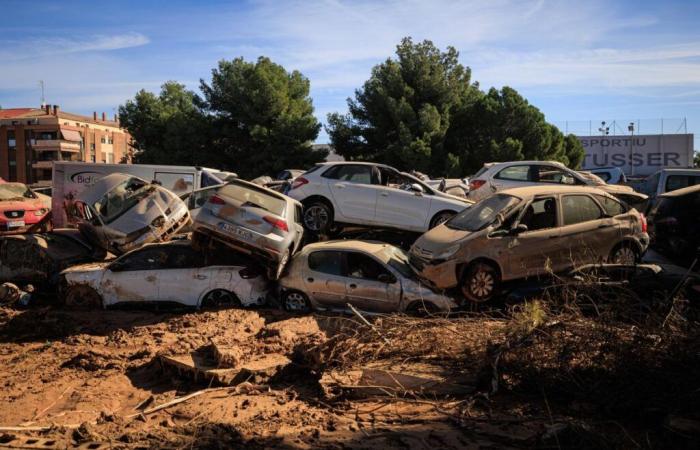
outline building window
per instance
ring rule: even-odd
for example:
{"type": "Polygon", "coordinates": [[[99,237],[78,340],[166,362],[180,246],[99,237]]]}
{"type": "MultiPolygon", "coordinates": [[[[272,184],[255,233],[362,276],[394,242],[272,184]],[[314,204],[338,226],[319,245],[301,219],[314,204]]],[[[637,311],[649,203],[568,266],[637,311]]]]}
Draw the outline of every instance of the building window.
{"type": "Polygon", "coordinates": [[[114,162],[114,154],[112,153],[108,153],[107,156],[107,163],[113,164],[114,162]]]}
{"type": "Polygon", "coordinates": [[[93,143],[91,143],[90,147],[91,151],[95,152],[93,151],[95,151],[95,144],[93,143]]]}

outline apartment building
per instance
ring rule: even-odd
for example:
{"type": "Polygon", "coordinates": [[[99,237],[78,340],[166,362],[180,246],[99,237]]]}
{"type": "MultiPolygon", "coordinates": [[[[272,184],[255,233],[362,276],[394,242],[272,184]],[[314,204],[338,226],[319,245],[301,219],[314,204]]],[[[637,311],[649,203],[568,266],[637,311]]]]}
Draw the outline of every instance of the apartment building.
{"type": "Polygon", "coordinates": [[[110,121],[103,112],[99,118],[96,112],[90,117],[61,111],[58,105],[47,105],[41,108],[22,108],[0,109],[0,178],[10,181],[17,181],[34,185],[47,185],[51,183],[52,169],[52,161],[59,161],[63,160],[105,163],[130,163],[132,155],[131,138],[127,131],[120,127],[116,116],[110,121]]]}

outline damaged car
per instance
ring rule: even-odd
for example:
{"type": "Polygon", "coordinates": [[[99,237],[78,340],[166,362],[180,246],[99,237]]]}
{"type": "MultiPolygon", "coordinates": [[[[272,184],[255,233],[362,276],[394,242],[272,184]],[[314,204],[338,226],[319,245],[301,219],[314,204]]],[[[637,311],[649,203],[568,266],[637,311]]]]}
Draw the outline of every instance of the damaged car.
{"type": "Polygon", "coordinates": [[[501,282],[562,272],[568,268],[601,261],[632,264],[639,261],[650,243],[645,216],[602,190],[580,186],[532,186],[506,190],[483,200],[420,237],[411,248],[411,264],[422,278],[438,289],[459,288],[466,299],[475,302],[487,301],[497,295],[501,282]]]}
{"type": "Polygon", "coordinates": [[[196,308],[225,305],[238,306],[261,305],[265,303],[269,283],[254,266],[211,265],[203,254],[193,249],[189,241],[181,240],[146,245],[122,256],[110,263],[95,263],[71,267],[61,273],[61,292],[66,306],[77,308],[101,308],[120,303],[139,303],[168,302],[196,308]]]}
{"type": "Polygon", "coordinates": [[[51,227],[50,200],[47,206],[46,196],[35,193],[23,183],[1,181],[0,186],[0,235],[45,231],[50,231],[51,227]]]}
{"type": "Polygon", "coordinates": [[[388,244],[368,241],[341,240],[323,242],[307,245],[295,256],[290,264],[288,275],[279,281],[282,303],[285,310],[305,313],[314,309],[345,310],[348,303],[361,310],[372,312],[388,312],[429,313],[454,309],[458,306],[453,299],[433,291],[417,279],[409,263],[407,252],[388,244]]]}
{"type": "Polygon", "coordinates": [[[198,248],[205,248],[213,242],[220,242],[238,251],[252,256],[265,264],[268,268],[268,276],[275,280],[279,278],[292,255],[300,249],[303,236],[302,215],[302,207],[300,203],[282,194],[247,181],[234,180],[219,188],[193,216],[193,241],[198,248]]]}
{"type": "Polygon", "coordinates": [[[116,254],[122,254],[147,243],[165,241],[169,239],[190,223],[190,216],[187,206],[177,195],[155,183],[150,183],[132,175],[113,173],[98,180],[92,185],[81,192],[71,207],[70,213],[75,219],[80,230],[94,244],[116,254]]]}
{"type": "Polygon", "coordinates": [[[653,247],[671,256],[680,258],[684,262],[691,262],[700,255],[700,184],[671,191],[660,195],[649,214],[650,232],[653,247]]]}

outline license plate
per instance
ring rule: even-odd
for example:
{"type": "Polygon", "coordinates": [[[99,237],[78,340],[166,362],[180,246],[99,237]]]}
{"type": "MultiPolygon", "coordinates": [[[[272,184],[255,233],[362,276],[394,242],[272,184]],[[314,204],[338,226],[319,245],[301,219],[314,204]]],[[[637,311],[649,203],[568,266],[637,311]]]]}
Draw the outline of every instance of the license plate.
{"type": "Polygon", "coordinates": [[[25,222],[22,220],[17,220],[15,221],[8,221],[8,227],[12,228],[13,227],[21,227],[25,226],[25,222]]]}
{"type": "Polygon", "coordinates": [[[219,226],[222,230],[228,233],[233,234],[243,239],[248,240],[252,240],[252,233],[246,230],[231,225],[226,223],[220,223],[219,226]]]}

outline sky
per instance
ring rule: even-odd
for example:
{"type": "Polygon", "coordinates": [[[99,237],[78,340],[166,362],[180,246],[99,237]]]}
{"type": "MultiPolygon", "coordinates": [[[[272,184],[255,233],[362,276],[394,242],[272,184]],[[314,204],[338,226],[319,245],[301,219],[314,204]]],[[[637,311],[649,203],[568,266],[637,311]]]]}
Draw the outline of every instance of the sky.
{"type": "MultiPolygon", "coordinates": [[[[636,133],[677,132],[685,129],[700,136],[700,1],[592,0],[581,1],[529,0],[383,0],[155,1],[2,0],[0,19],[0,104],[3,108],[37,106],[42,102],[39,80],[44,80],[46,101],[71,112],[89,115],[94,111],[112,116],[119,106],[141,89],[157,92],[164,81],[175,80],[197,92],[201,77],[208,81],[218,61],[241,56],[252,61],[263,55],[291,70],[300,70],[310,81],[315,113],[323,124],[329,112],[347,112],[346,99],[369,78],[372,67],[393,56],[397,44],[407,35],[416,41],[431,40],[442,49],[453,45],[460,53],[460,62],[472,68],[472,77],[483,88],[509,86],[516,89],[564,131],[596,134],[602,120],[616,132],[625,132],[630,121],[636,121],[636,133]]],[[[322,132],[316,142],[326,143],[329,136],[322,132]]]]}

